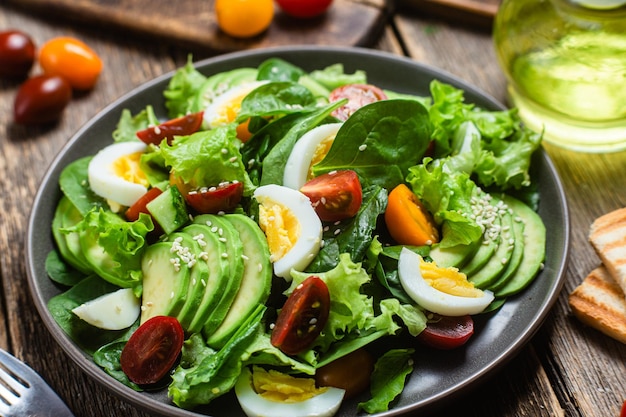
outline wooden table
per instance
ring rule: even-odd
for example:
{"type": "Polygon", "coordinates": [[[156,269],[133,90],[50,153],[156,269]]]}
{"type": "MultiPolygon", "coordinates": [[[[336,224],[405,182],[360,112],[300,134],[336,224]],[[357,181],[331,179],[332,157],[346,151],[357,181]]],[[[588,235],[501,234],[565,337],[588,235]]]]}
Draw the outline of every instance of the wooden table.
{"type": "MultiPolygon", "coordinates": [[[[32,302],[27,283],[24,257],[26,226],[31,204],[41,178],[55,154],[80,127],[106,105],[134,87],[184,64],[189,50],[175,45],[139,40],[105,30],[78,25],[62,19],[48,20],[0,2],[0,29],[19,28],[31,34],[38,44],[53,36],[74,35],[90,45],[107,61],[107,67],[94,91],[74,98],[59,124],[43,128],[12,125],[13,98],[19,83],[0,79],[0,190],[2,211],[0,215],[0,262],[2,282],[0,304],[0,345],[26,361],[46,379],[78,416],[147,416],[143,412],[115,398],[83,374],[56,344],[44,326],[32,302]]],[[[607,154],[580,154],[545,145],[562,178],[571,210],[572,240],[570,261],[563,291],[544,325],[528,345],[493,377],[454,404],[446,407],[438,415],[457,415],[486,417],[551,416],[617,416],[626,395],[626,346],[582,325],[571,315],[566,297],[599,262],[587,240],[588,227],[594,218],[606,212],[626,205],[626,152],[607,154]]],[[[505,80],[497,64],[489,32],[453,24],[407,10],[394,15],[387,24],[381,39],[372,47],[402,55],[444,69],[481,88],[501,101],[505,101],[505,80]]],[[[195,50],[193,58],[198,59],[211,55],[205,51],[195,50]]]]}

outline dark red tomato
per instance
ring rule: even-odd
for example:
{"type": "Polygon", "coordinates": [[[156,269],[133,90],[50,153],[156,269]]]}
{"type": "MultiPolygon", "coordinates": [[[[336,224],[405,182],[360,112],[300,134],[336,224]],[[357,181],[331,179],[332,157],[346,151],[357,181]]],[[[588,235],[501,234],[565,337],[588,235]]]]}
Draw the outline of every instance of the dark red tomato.
{"type": "Polygon", "coordinates": [[[36,47],[29,35],[17,30],[8,30],[0,33],[0,75],[4,76],[19,77],[23,77],[27,75],[32,67],[35,59],[35,53],[36,47]]]}
{"type": "Polygon", "coordinates": [[[626,401],[624,401],[624,402],[621,409],[620,417],[626,417],[626,401]]]}
{"type": "Polygon", "coordinates": [[[316,370],[315,378],[317,386],[324,387],[334,387],[346,390],[345,397],[350,398],[362,392],[369,386],[370,378],[374,368],[374,360],[371,354],[364,349],[361,348],[316,370]]]}
{"type": "Polygon", "coordinates": [[[208,187],[203,187],[198,190],[193,190],[183,194],[187,202],[193,209],[199,213],[217,213],[221,211],[227,212],[235,208],[240,201],[243,194],[243,183],[239,182],[225,182],[216,186],[208,187]]]}
{"type": "Polygon", "coordinates": [[[156,187],[150,189],[141,197],[130,207],[129,207],[125,213],[125,216],[128,221],[134,221],[138,220],[140,213],[150,214],[146,207],[149,202],[153,200],[162,193],[162,190],[156,187]]]}
{"type": "Polygon", "coordinates": [[[349,99],[348,103],[334,111],[332,115],[338,119],[344,121],[348,119],[355,111],[364,106],[373,102],[387,99],[387,95],[379,88],[375,86],[367,84],[349,84],[337,88],[330,93],[328,101],[333,102],[343,99],[349,99]]]}
{"type": "Polygon", "coordinates": [[[330,307],[330,297],[328,289],[324,281],[315,275],[304,280],[301,284],[297,286],[288,298],[278,316],[271,335],[271,343],[287,355],[295,355],[307,349],[322,331],[328,319],[330,307]]]}
{"type": "Polygon", "coordinates": [[[131,336],[121,353],[120,364],[123,371],[131,381],[140,385],[151,384],[155,383],[165,376],[173,366],[181,351],[184,340],[184,331],[176,318],[164,316],[156,316],[143,323],[131,336]]]}
{"type": "Polygon", "coordinates": [[[167,138],[168,144],[170,144],[174,136],[180,136],[189,135],[197,131],[201,126],[203,119],[203,111],[190,114],[164,122],[164,123],[141,130],[136,133],[137,137],[145,143],[157,145],[160,144],[163,139],[167,138]]]}
{"type": "Polygon", "coordinates": [[[468,315],[457,317],[442,316],[436,315],[434,319],[428,322],[426,329],[416,337],[418,340],[428,346],[439,349],[446,350],[452,349],[460,346],[466,343],[469,338],[473,335],[474,329],[474,323],[472,317],[468,315]]]}
{"type": "Polygon", "coordinates": [[[15,98],[14,107],[14,122],[21,124],[30,124],[47,123],[55,121],[60,118],[63,111],[72,98],[72,90],[70,85],[60,76],[42,75],[30,78],[23,83],[19,89],[15,98]]]}
{"type": "Polygon", "coordinates": [[[362,200],[362,188],[358,176],[355,171],[349,170],[344,170],[340,171],[335,171],[316,177],[304,184],[300,191],[310,199],[313,206],[320,219],[324,221],[337,221],[352,217],[357,214],[361,206],[362,200]]]}
{"type": "Polygon", "coordinates": [[[310,18],[318,16],[325,12],[330,6],[333,0],[276,0],[282,11],[291,16],[301,18],[310,18]]]}

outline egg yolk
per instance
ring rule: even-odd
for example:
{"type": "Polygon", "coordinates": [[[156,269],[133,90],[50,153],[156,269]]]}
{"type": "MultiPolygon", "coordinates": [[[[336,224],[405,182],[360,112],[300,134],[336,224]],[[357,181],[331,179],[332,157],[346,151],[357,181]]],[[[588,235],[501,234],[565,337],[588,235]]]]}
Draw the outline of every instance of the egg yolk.
{"type": "Polygon", "coordinates": [[[261,228],[266,235],[271,256],[272,263],[279,260],[295,245],[300,235],[300,224],[297,218],[292,211],[278,204],[261,204],[259,207],[259,223],[261,228]]]}
{"type": "Polygon", "coordinates": [[[434,262],[427,262],[422,259],[420,262],[420,270],[423,278],[429,285],[438,290],[451,295],[466,297],[473,297],[478,298],[482,296],[483,292],[479,289],[475,288],[473,283],[467,280],[467,276],[456,268],[452,267],[445,268],[437,266],[434,262]]]}
{"type": "Polygon", "coordinates": [[[326,391],[328,388],[316,388],[314,378],[298,378],[273,370],[268,371],[259,367],[254,367],[252,375],[252,384],[254,389],[258,394],[267,399],[272,401],[290,403],[301,402],[316,396],[326,391]]]}
{"type": "Polygon", "coordinates": [[[150,185],[144,173],[140,167],[140,159],[143,152],[138,152],[126,155],[125,155],[118,158],[114,161],[111,168],[116,176],[130,182],[144,186],[147,188],[150,185]]]}
{"type": "Polygon", "coordinates": [[[309,171],[307,176],[307,180],[311,180],[314,176],[312,172],[313,166],[322,161],[329,151],[335,139],[336,135],[330,135],[322,140],[316,147],[314,151],[313,155],[311,159],[309,171]]]}
{"type": "Polygon", "coordinates": [[[242,101],[249,92],[245,92],[238,96],[233,98],[219,107],[213,121],[214,124],[227,124],[234,121],[237,117],[241,109],[242,101]]]}

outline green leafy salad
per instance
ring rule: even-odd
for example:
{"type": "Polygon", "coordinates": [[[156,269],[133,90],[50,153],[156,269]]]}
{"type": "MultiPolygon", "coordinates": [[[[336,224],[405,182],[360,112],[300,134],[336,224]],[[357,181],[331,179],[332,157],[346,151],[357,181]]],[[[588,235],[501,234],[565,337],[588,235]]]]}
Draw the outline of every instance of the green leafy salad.
{"type": "Polygon", "coordinates": [[[375,414],[392,408],[409,378],[420,378],[413,360],[417,344],[433,349],[451,349],[471,342],[474,315],[496,312],[506,299],[526,289],[541,268],[545,253],[545,227],[536,212],[540,198],[528,172],[533,154],[540,146],[542,136],[522,126],[515,110],[491,111],[465,102],[463,90],[432,79],[429,96],[416,96],[369,84],[365,71],[347,73],[341,63],[310,72],[275,57],[254,68],[240,68],[210,75],[201,74],[190,61],[175,73],[163,94],[168,120],[159,120],[150,102],[136,115],[124,109],[109,146],[66,166],[59,179],[62,196],[51,225],[56,247],[46,260],[48,275],[65,290],[47,305],[61,329],[111,377],[138,391],[160,389],[178,406],[190,410],[223,395],[235,395],[245,415],[332,416],[348,397],[361,413],[375,414]]]}

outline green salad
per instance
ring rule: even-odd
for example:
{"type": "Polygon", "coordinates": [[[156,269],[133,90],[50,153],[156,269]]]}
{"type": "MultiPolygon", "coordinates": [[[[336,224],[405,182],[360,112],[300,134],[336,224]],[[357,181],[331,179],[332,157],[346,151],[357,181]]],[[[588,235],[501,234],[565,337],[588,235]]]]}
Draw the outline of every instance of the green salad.
{"type": "Polygon", "coordinates": [[[346,72],[341,63],[309,72],[281,59],[271,58],[259,65],[208,75],[198,71],[191,60],[174,74],[163,94],[168,120],[159,120],[151,102],[136,115],[125,109],[112,133],[110,145],[65,167],[58,182],[62,193],[51,228],[57,248],[46,258],[48,275],[65,290],[50,300],[47,307],[61,328],[113,378],[137,391],[162,389],[179,408],[192,409],[233,391],[246,415],[333,416],[345,398],[358,398],[358,410],[371,415],[391,408],[413,372],[416,345],[448,350],[471,342],[474,314],[495,314],[507,299],[524,290],[538,274],[545,256],[545,227],[536,212],[540,196],[529,174],[533,153],[540,148],[541,135],[522,126],[515,110],[492,111],[465,102],[464,91],[433,79],[427,96],[416,96],[369,84],[365,71],[346,72]]]}

